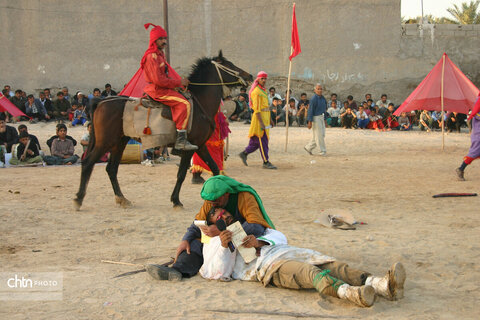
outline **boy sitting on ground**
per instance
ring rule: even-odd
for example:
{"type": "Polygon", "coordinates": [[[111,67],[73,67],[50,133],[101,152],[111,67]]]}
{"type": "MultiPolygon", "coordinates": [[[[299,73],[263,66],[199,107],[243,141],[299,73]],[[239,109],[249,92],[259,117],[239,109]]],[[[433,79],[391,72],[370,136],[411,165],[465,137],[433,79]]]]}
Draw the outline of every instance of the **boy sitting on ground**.
{"type": "Polygon", "coordinates": [[[427,130],[425,131],[430,132],[430,128],[432,127],[433,123],[433,119],[430,115],[429,111],[425,110],[423,110],[419,118],[419,124],[421,131],[427,130]]]}
{"type": "Polygon", "coordinates": [[[368,129],[373,129],[377,131],[385,131],[384,126],[382,120],[382,116],[376,112],[376,109],[372,109],[369,118],[370,122],[369,123],[367,126],[368,129]]]}
{"type": "MultiPolygon", "coordinates": [[[[51,150],[53,141],[59,137],[58,135],[59,127],[63,126],[61,125],[63,124],[57,124],[56,127],[56,135],[53,136],[49,138],[46,142],[46,143],[50,149],[51,152],[51,150]]],[[[73,146],[76,146],[77,142],[74,138],[68,135],[67,134],[66,139],[72,140],[73,146]]]]}
{"type": "Polygon", "coordinates": [[[394,111],[394,107],[393,103],[390,103],[388,107],[386,113],[385,111],[385,116],[383,120],[384,128],[385,126],[387,131],[391,131],[392,129],[397,130],[399,130],[399,125],[397,119],[397,117],[393,115],[394,111]]]}
{"type": "Polygon", "coordinates": [[[58,138],[54,139],[52,143],[51,152],[52,156],[45,156],[44,158],[45,162],[49,165],[71,165],[77,162],[78,156],[74,154],[74,146],[72,141],[67,138],[67,127],[63,124],[58,124],[58,138]]]}
{"type": "Polygon", "coordinates": [[[34,141],[30,140],[28,132],[22,131],[19,136],[19,143],[16,149],[16,157],[12,157],[10,160],[10,165],[22,165],[38,163],[43,163],[42,158],[39,154],[38,148],[34,141]]]}
{"type": "Polygon", "coordinates": [[[351,108],[347,107],[345,112],[341,114],[341,126],[345,129],[350,128],[354,128],[355,126],[356,115],[352,112],[351,108]]]}
{"type": "Polygon", "coordinates": [[[37,137],[36,136],[29,133],[28,130],[27,126],[23,124],[20,124],[17,129],[19,134],[19,135],[23,132],[27,133],[28,136],[31,141],[31,143],[33,143],[37,145],[39,152],[41,149],[40,144],[37,137]]]}
{"type": "Polygon", "coordinates": [[[398,121],[400,128],[401,131],[407,131],[411,129],[410,121],[406,113],[407,112],[402,112],[399,118],[398,117],[398,121]]]}
{"type": "Polygon", "coordinates": [[[79,124],[83,125],[87,120],[87,116],[84,110],[84,108],[82,104],[78,105],[76,110],[74,112],[72,124],[72,126],[79,124]]]}

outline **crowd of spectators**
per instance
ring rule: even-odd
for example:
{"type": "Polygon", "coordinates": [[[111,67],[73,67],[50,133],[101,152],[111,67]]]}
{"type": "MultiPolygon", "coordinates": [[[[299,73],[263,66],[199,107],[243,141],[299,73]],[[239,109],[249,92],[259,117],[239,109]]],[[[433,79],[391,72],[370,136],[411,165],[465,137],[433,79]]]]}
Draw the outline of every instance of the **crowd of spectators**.
{"type": "MultiPolygon", "coordinates": [[[[88,143],[91,126],[87,124],[90,117],[89,109],[91,102],[94,97],[102,98],[118,95],[107,82],[103,93],[99,88],[95,88],[89,96],[78,90],[74,96],[70,94],[68,88],[64,87],[53,96],[49,87],[34,94],[28,94],[19,88],[13,92],[10,85],[5,85],[2,91],[3,96],[7,98],[20,110],[28,116],[14,117],[7,112],[0,112],[0,166],[7,161],[12,165],[70,165],[78,162],[80,157],[74,153],[74,148],[78,142],[67,134],[67,126],[83,125],[87,126],[87,131],[82,138],[81,143],[85,150],[88,143]],[[17,128],[11,125],[21,121],[26,121],[30,123],[56,121],[56,133],[46,141],[49,151],[49,155],[41,149],[40,144],[36,136],[29,133],[25,123],[20,124],[17,128]],[[10,159],[6,159],[6,155],[10,156],[10,159]]],[[[106,161],[109,155],[105,155],[100,161],[106,161]]]]}
{"type": "MultiPolygon", "coordinates": [[[[387,94],[383,94],[376,102],[369,93],[365,94],[363,101],[357,103],[352,95],[348,95],[342,103],[336,93],[332,93],[329,99],[325,117],[326,127],[338,127],[346,129],[369,129],[379,131],[388,131],[393,130],[408,131],[417,126],[421,131],[441,130],[441,112],[421,110],[404,113],[397,117],[393,114],[399,106],[388,99],[387,94]]],[[[305,126],[309,105],[307,93],[300,93],[300,99],[296,98],[291,89],[288,102],[286,102],[286,91],[283,97],[277,93],[275,88],[271,87],[268,91],[268,96],[271,113],[271,118],[274,125],[285,125],[288,117],[288,125],[305,126]]],[[[251,110],[248,104],[248,96],[244,87],[239,95],[234,98],[237,105],[235,112],[228,118],[232,121],[243,121],[248,124],[251,118],[251,110]]],[[[462,127],[469,127],[467,120],[467,115],[454,112],[444,113],[445,129],[449,132],[455,131],[460,132],[462,127]]]]}
{"type": "MultiPolygon", "coordinates": [[[[39,92],[37,97],[33,94],[28,94],[20,89],[13,91],[9,85],[5,85],[1,93],[29,117],[13,117],[7,112],[0,113],[0,161],[5,161],[4,153],[13,153],[12,164],[29,164],[41,162],[48,164],[72,164],[77,162],[79,158],[73,151],[77,141],[67,134],[67,126],[63,123],[68,122],[69,126],[82,125],[87,125],[90,117],[89,110],[92,99],[118,95],[107,82],[104,92],[97,87],[88,96],[79,90],[74,96],[70,94],[68,88],[64,87],[52,97],[49,87],[39,92]],[[50,150],[50,155],[46,155],[41,149],[37,138],[29,133],[25,124],[19,125],[17,129],[5,124],[28,120],[31,124],[40,121],[57,121],[56,134],[46,142],[50,150]],[[12,150],[13,145],[16,149],[12,150]]],[[[396,130],[407,131],[417,126],[421,131],[441,130],[441,112],[422,110],[403,113],[398,117],[393,114],[398,106],[389,100],[387,94],[382,94],[379,100],[375,102],[371,94],[367,94],[362,102],[356,102],[351,94],[342,103],[337,94],[332,93],[327,100],[327,109],[325,115],[326,126],[353,129],[384,131],[396,130]]],[[[289,125],[306,126],[309,101],[307,93],[301,93],[298,100],[290,89],[288,104],[286,100],[286,91],[283,97],[277,93],[275,87],[270,87],[267,94],[270,106],[272,123],[276,126],[286,124],[287,118],[289,125]]],[[[249,106],[249,99],[246,88],[241,88],[240,93],[233,99],[236,104],[236,109],[229,117],[229,121],[243,121],[248,124],[251,119],[251,110],[249,106]]],[[[460,132],[463,126],[470,127],[467,121],[467,115],[454,112],[444,114],[445,127],[448,132],[460,132]]],[[[81,144],[86,148],[88,141],[88,131],[82,139],[81,144]]],[[[101,159],[106,162],[108,154],[101,159]]]]}
{"type": "Polygon", "coordinates": [[[38,92],[38,97],[33,94],[28,94],[19,88],[13,92],[10,85],[5,85],[2,91],[3,96],[7,97],[13,104],[27,116],[15,117],[11,116],[8,112],[5,111],[6,123],[15,123],[19,121],[29,121],[31,124],[39,121],[55,121],[58,123],[68,122],[72,127],[79,124],[84,125],[90,118],[89,110],[91,101],[94,97],[101,98],[118,95],[112,88],[111,85],[107,83],[103,92],[98,88],[93,89],[93,92],[87,96],[82,91],[77,91],[75,95],[71,95],[68,88],[64,87],[52,96],[50,87],[38,92]]]}

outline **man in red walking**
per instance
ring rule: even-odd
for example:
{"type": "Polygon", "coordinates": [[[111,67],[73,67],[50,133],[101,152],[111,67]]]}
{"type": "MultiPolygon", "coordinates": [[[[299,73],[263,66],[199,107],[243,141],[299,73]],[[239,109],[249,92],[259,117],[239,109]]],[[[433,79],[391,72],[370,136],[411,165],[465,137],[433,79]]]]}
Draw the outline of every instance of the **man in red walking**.
{"type": "Polygon", "coordinates": [[[189,151],[198,149],[198,147],[190,143],[187,139],[187,126],[191,108],[190,104],[185,97],[175,90],[175,88],[188,85],[190,81],[186,78],[181,78],[167,62],[163,50],[167,44],[167,34],[165,30],[159,26],[149,23],[144,25],[146,30],[151,26],[155,27],[150,32],[150,37],[149,46],[142,59],[141,64],[147,84],[143,90],[148,96],[157,101],[169,106],[171,109],[173,121],[176,123],[177,133],[177,137],[175,145],[175,149],[189,151]]]}

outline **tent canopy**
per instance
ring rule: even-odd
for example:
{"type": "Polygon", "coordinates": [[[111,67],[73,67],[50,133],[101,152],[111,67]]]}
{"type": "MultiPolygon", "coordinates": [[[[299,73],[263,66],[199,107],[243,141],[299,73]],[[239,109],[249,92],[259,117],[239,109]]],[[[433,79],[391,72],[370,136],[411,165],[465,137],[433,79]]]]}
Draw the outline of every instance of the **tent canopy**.
{"type": "Polygon", "coordinates": [[[27,117],[24,113],[20,110],[6,97],[2,94],[0,92],[0,112],[7,112],[10,114],[14,117],[24,116],[27,117]]]}
{"type": "Polygon", "coordinates": [[[442,68],[443,70],[443,103],[445,111],[452,111],[467,114],[473,107],[480,91],[462,72],[449,58],[445,52],[442,57],[425,78],[393,114],[398,115],[402,112],[408,112],[414,110],[430,110],[441,111],[442,83],[442,68]]]}

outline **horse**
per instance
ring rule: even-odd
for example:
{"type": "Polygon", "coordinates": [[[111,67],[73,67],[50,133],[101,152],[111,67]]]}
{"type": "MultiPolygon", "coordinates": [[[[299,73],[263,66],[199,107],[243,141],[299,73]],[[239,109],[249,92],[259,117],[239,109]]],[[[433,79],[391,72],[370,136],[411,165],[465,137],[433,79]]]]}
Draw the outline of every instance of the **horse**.
{"type": "MultiPolygon", "coordinates": [[[[215,129],[215,123],[214,118],[219,109],[225,86],[230,87],[244,86],[253,81],[252,75],[236,66],[225,58],[220,50],[218,56],[213,58],[203,57],[196,61],[188,78],[190,82],[188,88],[194,100],[192,107],[193,115],[189,137],[190,142],[198,146],[198,150],[194,151],[178,151],[181,159],[177,174],[177,180],[170,199],[174,207],[183,207],[179,197],[181,187],[189,167],[192,156],[196,152],[209,167],[214,175],[219,175],[219,169],[210,155],[205,144],[215,129]]],[[[82,162],[80,185],[74,203],[76,210],[80,210],[94,165],[104,153],[111,152],[106,169],[114,191],[116,203],[125,208],[131,206],[131,202],[122,194],[117,178],[118,169],[123,152],[130,138],[124,135],[123,128],[123,116],[125,105],[130,98],[122,96],[93,101],[91,109],[92,129],[86,155],[82,162]]]]}

